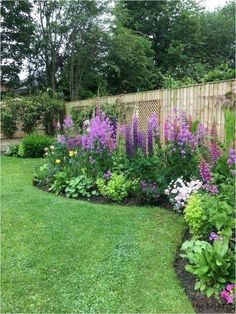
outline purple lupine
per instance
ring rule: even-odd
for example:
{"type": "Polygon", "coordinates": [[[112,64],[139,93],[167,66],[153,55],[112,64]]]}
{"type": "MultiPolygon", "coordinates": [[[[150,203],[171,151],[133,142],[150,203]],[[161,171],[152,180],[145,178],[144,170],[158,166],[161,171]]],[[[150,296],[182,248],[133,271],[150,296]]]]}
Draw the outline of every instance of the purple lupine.
{"type": "Polygon", "coordinates": [[[140,131],[139,130],[138,137],[138,145],[140,149],[141,147],[141,151],[142,150],[144,155],[146,155],[146,138],[144,133],[140,131]]]}
{"type": "Polygon", "coordinates": [[[132,157],[133,153],[133,147],[132,142],[131,129],[129,125],[126,125],[125,128],[125,140],[126,152],[127,156],[132,157]]]}
{"type": "Polygon", "coordinates": [[[63,128],[67,129],[73,126],[74,124],[73,119],[71,117],[67,117],[64,119],[63,128]]]}
{"type": "Polygon", "coordinates": [[[154,112],[149,119],[149,125],[153,128],[154,136],[157,138],[159,138],[160,133],[159,135],[160,129],[159,122],[157,114],[154,112]]]}
{"type": "Polygon", "coordinates": [[[211,184],[212,183],[207,183],[203,185],[203,189],[209,193],[213,195],[214,195],[219,193],[219,189],[218,189],[217,185],[211,184]]]}
{"type": "Polygon", "coordinates": [[[229,151],[229,157],[227,161],[227,164],[230,165],[235,165],[236,163],[236,154],[234,149],[232,147],[229,151]]]}
{"type": "Polygon", "coordinates": [[[200,172],[203,182],[207,183],[211,181],[212,177],[212,176],[209,164],[203,159],[202,159],[200,163],[199,169],[200,167],[200,172]]]}
{"type": "Polygon", "coordinates": [[[136,114],[135,114],[133,118],[133,124],[132,122],[133,128],[133,140],[134,150],[137,151],[138,145],[138,118],[136,114]]]}
{"type": "Polygon", "coordinates": [[[220,238],[220,237],[217,233],[213,232],[211,232],[211,234],[209,236],[209,240],[212,241],[219,240],[220,238]]]}
{"type": "Polygon", "coordinates": [[[63,135],[57,135],[57,139],[58,143],[62,144],[62,145],[66,143],[66,137],[63,135]]]}
{"type": "Polygon", "coordinates": [[[149,123],[148,128],[148,155],[151,156],[153,155],[153,129],[151,125],[149,123]]]}
{"type": "Polygon", "coordinates": [[[211,144],[210,155],[211,153],[211,163],[214,165],[220,157],[221,156],[221,152],[219,146],[217,142],[212,141],[211,144]]]}

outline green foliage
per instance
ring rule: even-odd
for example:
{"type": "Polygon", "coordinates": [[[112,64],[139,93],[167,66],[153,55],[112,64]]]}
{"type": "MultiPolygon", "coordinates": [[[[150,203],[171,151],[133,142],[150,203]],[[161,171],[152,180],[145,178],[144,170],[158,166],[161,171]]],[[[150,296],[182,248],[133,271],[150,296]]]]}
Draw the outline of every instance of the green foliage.
{"type": "Polygon", "coordinates": [[[44,157],[45,151],[45,147],[47,147],[53,144],[54,140],[54,139],[46,135],[33,133],[23,138],[23,139],[20,145],[19,150],[19,155],[22,157],[33,158],[44,157]]]}
{"type": "Polygon", "coordinates": [[[34,131],[35,130],[40,119],[41,114],[40,109],[37,102],[35,98],[32,98],[26,97],[21,100],[23,101],[18,102],[18,119],[22,124],[22,130],[28,134],[34,131]]]}
{"type": "Polygon", "coordinates": [[[56,172],[54,176],[54,180],[53,183],[49,189],[49,191],[53,191],[54,192],[58,195],[58,194],[63,193],[68,185],[68,177],[66,173],[67,172],[61,171],[62,172],[58,171],[60,172],[56,172]]]}
{"type": "Polygon", "coordinates": [[[200,196],[197,194],[193,194],[189,199],[188,203],[184,210],[184,217],[189,226],[191,232],[195,238],[203,234],[203,229],[205,222],[207,218],[206,214],[202,207],[200,196]]]}
{"type": "Polygon", "coordinates": [[[233,253],[229,247],[229,242],[228,238],[224,238],[213,241],[213,244],[203,241],[197,241],[193,240],[184,242],[181,249],[185,252],[180,256],[187,258],[191,264],[186,265],[186,270],[193,274],[197,277],[197,281],[195,287],[195,289],[200,291],[205,294],[209,297],[213,295],[218,298],[220,291],[225,287],[226,283],[230,282],[234,282],[235,272],[234,268],[235,262],[235,257],[233,253]]]}
{"type": "Polygon", "coordinates": [[[17,129],[17,118],[16,113],[12,108],[8,107],[3,107],[1,111],[1,129],[4,134],[9,138],[12,138],[17,129]]]}
{"type": "Polygon", "coordinates": [[[39,123],[41,121],[45,129],[46,134],[53,135],[55,131],[55,127],[52,123],[58,120],[62,120],[62,118],[64,111],[64,101],[56,98],[52,98],[46,93],[42,93],[36,96],[16,98],[9,98],[9,97],[4,100],[4,106],[2,110],[1,121],[1,126],[3,131],[7,136],[11,138],[14,134],[17,129],[17,125],[21,125],[22,130],[27,133],[30,133],[34,131],[39,123]]]}
{"type": "MultiPolygon", "coordinates": [[[[232,206],[225,201],[225,197],[220,194],[217,196],[211,196],[208,194],[204,194],[200,196],[202,209],[207,217],[206,221],[205,222],[205,230],[215,230],[219,231],[223,234],[227,235],[229,238],[232,234],[232,230],[234,227],[234,219],[233,215],[234,211],[234,206],[232,206]]],[[[204,232],[202,232],[202,235],[204,235],[204,232]]]]}
{"type": "Polygon", "coordinates": [[[99,177],[96,181],[100,194],[104,196],[116,201],[121,201],[127,197],[130,191],[131,183],[126,177],[122,174],[113,173],[110,179],[109,179],[107,183],[104,179],[100,178],[99,177]]]}
{"type": "Polygon", "coordinates": [[[67,182],[67,186],[65,190],[66,196],[69,197],[75,198],[83,196],[82,197],[90,198],[89,197],[98,195],[97,191],[94,189],[94,185],[93,180],[89,178],[85,175],[81,175],[79,176],[71,179],[71,180],[67,182]]]}
{"type": "Polygon", "coordinates": [[[8,146],[6,151],[5,154],[6,156],[10,156],[17,157],[19,156],[19,145],[17,144],[13,144],[9,146],[8,146]]]}
{"type": "MultiPolygon", "coordinates": [[[[54,178],[54,176],[56,173],[56,169],[53,167],[48,163],[45,164],[37,168],[34,173],[33,178],[34,183],[38,184],[36,185],[38,186],[47,188],[50,187],[53,182],[54,178]]],[[[55,189],[56,194],[57,194],[57,190],[55,189]]],[[[59,171],[58,175],[58,177],[60,173],[59,171]]],[[[50,188],[49,189],[50,191],[50,188]]]]}
{"type": "Polygon", "coordinates": [[[225,144],[228,149],[232,144],[234,140],[235,134],[235,110],[231,108],[224,108],[224,112],[225,122],[224,126],[225,128],[225,144]]]}
{"type": "Polygon", "coordinates": [[[109,90],[114,94],[133,92],[151,89],[155,86],[157,77],[157,72],[153,65],[154,65],[154,52],[148,39],[143,36],[138,35],[128,29],[118,25],[112,37],[110,54],[108,56],[108,64],[107,68],[108,86],[109,90]]]}

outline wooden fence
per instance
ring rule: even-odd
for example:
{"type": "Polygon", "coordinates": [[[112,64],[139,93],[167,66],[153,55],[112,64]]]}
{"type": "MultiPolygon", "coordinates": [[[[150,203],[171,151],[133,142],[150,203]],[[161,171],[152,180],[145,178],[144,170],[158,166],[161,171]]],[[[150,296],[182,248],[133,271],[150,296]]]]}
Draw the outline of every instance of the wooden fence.
{"type": "Polygon", "coordinates": [[[156,112],[159,116],[161,128],[161,138],[163,138],[164,128],[164,122],[167,118],[169,116],[173,117],[175,110],[179,112],[185,111],[187,115],[191,115],[194,120],[199,120],[210,129],[214,122],[216,123],[218,135],[221,140],[224,140],[224,114],[223,107],[226,105],[235,105],[236,93],[236,79],[214,82],[203,84],[198,84],[177,88],[156,90],[122,95],[110,96],[84,100],[67,102],[66,105],[66,114],[69,116],[72,108],[80,109],[87,106],[96,105],[115,104],[118,106],[124,106],[128,104],[132,110],[127,116],[127,122],[129,122],[132,116],[133,112],[138,112],[141,129],[147,130],[147,120],[152,112],[156,112]]]}

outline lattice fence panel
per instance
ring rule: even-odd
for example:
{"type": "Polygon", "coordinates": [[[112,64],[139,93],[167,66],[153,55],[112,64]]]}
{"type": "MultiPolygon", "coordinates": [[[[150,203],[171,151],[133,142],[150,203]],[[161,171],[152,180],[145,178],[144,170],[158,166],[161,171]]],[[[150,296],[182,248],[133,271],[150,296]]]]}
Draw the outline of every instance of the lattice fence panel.
{"type": "Polygon", "coordinates": [[[160,118],[161,110],[161,104],[160,100],[152,100],[148,101],[143,101],[138,103],[138,110],[139,122],[139,126],[141,130],[146,132],[148,127],[148,120],[152,114],[153,113],[155,112],[157,115],[160,122],[161,116],[160,118]]]}

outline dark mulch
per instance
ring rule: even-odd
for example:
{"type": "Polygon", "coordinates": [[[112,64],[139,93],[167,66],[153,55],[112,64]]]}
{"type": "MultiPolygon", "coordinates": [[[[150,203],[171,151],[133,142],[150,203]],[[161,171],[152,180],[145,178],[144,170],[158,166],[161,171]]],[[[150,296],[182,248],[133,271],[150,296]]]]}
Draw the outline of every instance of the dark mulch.
{"type": "MultiPolygon", "coordinates": [[[[160,197],[157,202],[148,204],[143,200],[134,198],[125,199],[119,202],[115,201],[99,195],[100,196],[91,196],[90,198],[80,197],[76,198],[79,200],[89,201],[94,203],[101,204],[111,204],[127,206],[157,206],[168,209],[171,209],[171,206],[166,197],[160,197]]],[[[32,184],[41,190],[51,193],[55,194],[47,189],[49,188],[44,186],[39,186],[37,182],[33,180],[32,184]]],[[[61,194],[58,195],[66,197],[64,193],[60,193],[61,194]]]]}
{"type": "MultiPolygon", "coordinates": [[[[185,266],[187,263],[186,259],[180,257],[179,254],[181,252],[177,252],[175,263],[175,269],[179,278],[181,281],[186,293],[188,296],[197,314],[198,313],[235,313],[235,309],[233,305],[227,304],[223,301],[222,303],[218,302],[214,297],[208,298],[200,293],[199,291],[194,290],[195,281],[195,277],[190,273],[185,270],[185,266]]],[[[186,233],[184,237],[183,242],[191,237],[186,233]]]]}

